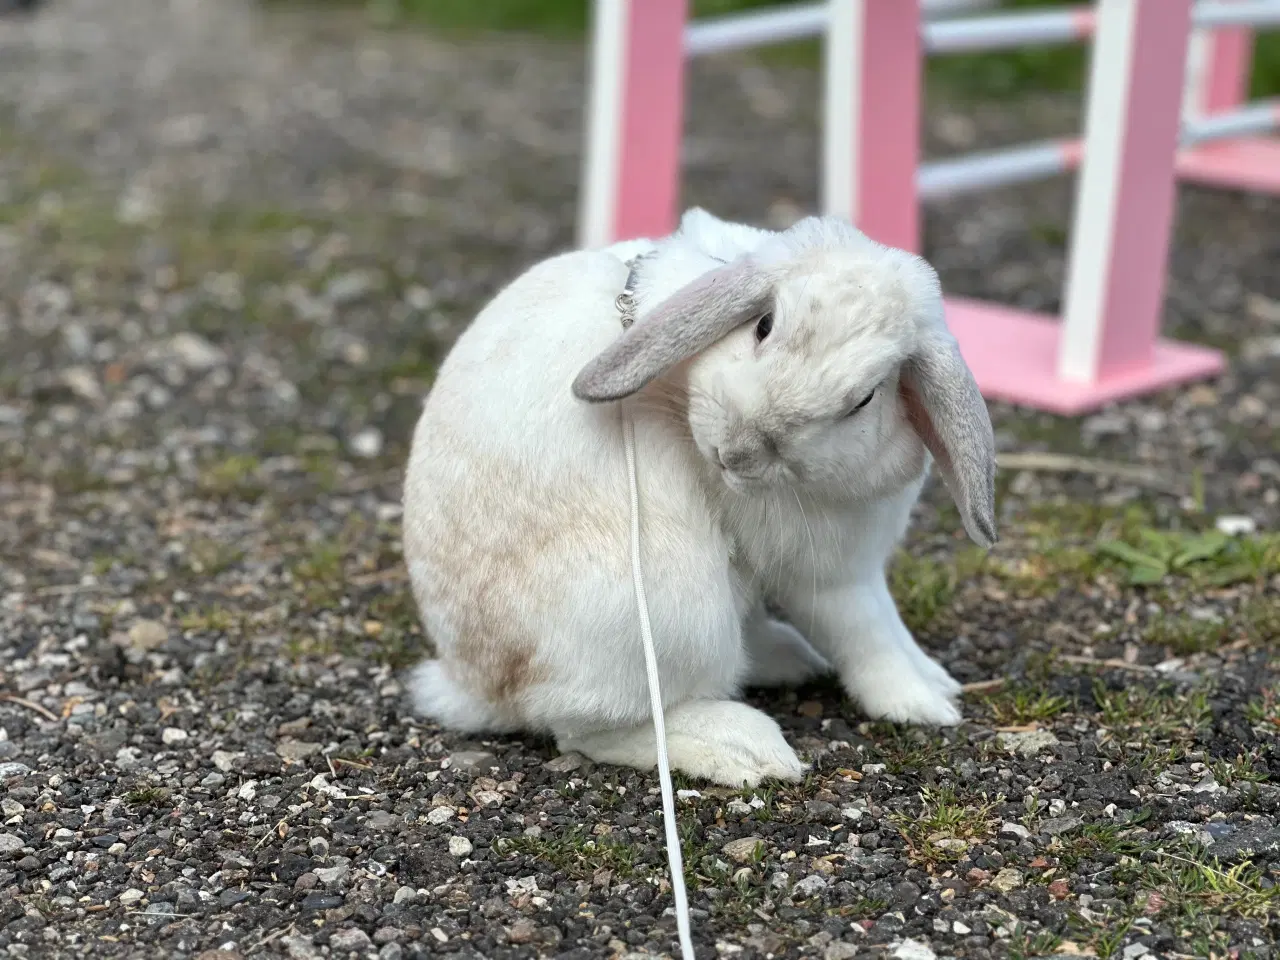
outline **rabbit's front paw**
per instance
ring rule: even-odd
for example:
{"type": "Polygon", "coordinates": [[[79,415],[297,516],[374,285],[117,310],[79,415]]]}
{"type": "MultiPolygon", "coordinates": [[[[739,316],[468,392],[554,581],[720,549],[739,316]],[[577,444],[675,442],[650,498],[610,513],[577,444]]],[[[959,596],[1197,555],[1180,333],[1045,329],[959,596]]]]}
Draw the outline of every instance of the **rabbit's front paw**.
{"type": "MultiPolygon", "coordinates": [[[[961,722],[961,715],[953,700],[955,694],[944,692],[935,675],[930,676],[909,656],[904,654],[848,671],[842,679],[849,694],[870,718],[902,723],[911,723],[940,726],[952,726],[961,722]]],[[[948,680],[954,681],[938,667],[948,680]]]]}
{"type": "Polygon", "coordinates": [[[940,695],[949,699],[959,696],[962,690],[962,685],[950,675],[948,671],[938,662],[926,653],[911,640],[911,653],[916,666],[940,695]]]}

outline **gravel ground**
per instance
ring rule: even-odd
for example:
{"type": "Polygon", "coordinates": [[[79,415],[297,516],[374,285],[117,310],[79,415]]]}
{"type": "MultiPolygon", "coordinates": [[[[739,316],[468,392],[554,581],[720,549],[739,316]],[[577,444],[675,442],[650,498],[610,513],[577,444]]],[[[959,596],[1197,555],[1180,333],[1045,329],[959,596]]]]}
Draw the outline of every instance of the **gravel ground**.
{"type": "MultiPolygon", "coordinates": [[[[399,483],[407,438],[435,362],[478,305],[523,265],[571,242],[583,71],[580,47],[524,41],[451,44],[409,31],[375,33],[347,13],[262,15],[238,0],[61,0],[0,21],[0,809],[0,951],[11,957],[510,957],[671,953],[674,940],[654,777],[559,756],[540,739],[464,740],[412,718],[398,673],[425,652],[398,552],[399,483]]],[[[815,767],[805,784],[737,794],[684,781],[680,807],[700,956],[1275,957],[1280,936],[1280,698],[1280,203],[1184,188],[1170,285],[1169,330],[1231,350],[1231,372],[1216,381],[1072,421],[994,408],[1003,452],[1001,546],[986,558],[965,547],[944,496],[932,490],[894,573],[895,592],[918,635],[969,688],[964,726],[944,733],[866,724],[831,682],[750,699],[770,710],[815,767]]],[[[814,203],[816,99],[813,75],[730,59],[699,64],[692,79],[685,197],[725,215],[783,224],[814,203]]],[[[928,250],[950,290],[1050,310],[1058,305],[1070,184],[1058,182],[940,205],[928,212],[928,250]]],[[[932,155],[1071,129],[1080,122],[1074,104],[1050,100],[1008,105],[932,103],[927,134],[932,155]]]]}

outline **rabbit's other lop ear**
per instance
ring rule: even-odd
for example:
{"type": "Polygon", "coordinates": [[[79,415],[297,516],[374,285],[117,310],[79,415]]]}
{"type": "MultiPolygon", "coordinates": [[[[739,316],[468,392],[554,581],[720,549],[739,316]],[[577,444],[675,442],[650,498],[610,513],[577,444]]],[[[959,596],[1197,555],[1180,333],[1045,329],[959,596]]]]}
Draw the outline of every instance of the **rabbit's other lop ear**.
{"type": "Polygon", "coordinates": [[[904,365],[900,388],[909,420],[937,462],[945,482],[960,511],[968,536],[981,546],[990,547],[998,540],[995,519],[995,448],[993,431],[986,405],[951,333],[939,331],[930,334],[923,347],[904,365]]]}
{"type": "Polygon", "coordinates": [[[626,398],[678,364],[696,355],[736,328],[769,308],[773,285],[767,272],[744,258],[705,274],[685,286],[636,322],[580,371],[572,386],[575,397],[596,403],[626,398]]]}

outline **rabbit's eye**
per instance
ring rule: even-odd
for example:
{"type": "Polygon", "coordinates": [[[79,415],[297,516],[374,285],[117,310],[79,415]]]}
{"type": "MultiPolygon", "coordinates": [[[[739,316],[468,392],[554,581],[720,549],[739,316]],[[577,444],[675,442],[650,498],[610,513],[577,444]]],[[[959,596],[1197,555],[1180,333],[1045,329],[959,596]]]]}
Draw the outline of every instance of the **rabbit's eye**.
{"type": "Polygon", "coordinates": [[[758,321],[755,330],[755,335],[757,342],[761,342],[768,336],[772,329],[773,321],[772,313],[765,313],[758,321]]]}
{"type": "Polygon", "coordinates": [[[845,416],[850,417],[868,405],[875,396],[875,388],[873,388],[871,392],[861,401],[852,408],[845,416]]]}

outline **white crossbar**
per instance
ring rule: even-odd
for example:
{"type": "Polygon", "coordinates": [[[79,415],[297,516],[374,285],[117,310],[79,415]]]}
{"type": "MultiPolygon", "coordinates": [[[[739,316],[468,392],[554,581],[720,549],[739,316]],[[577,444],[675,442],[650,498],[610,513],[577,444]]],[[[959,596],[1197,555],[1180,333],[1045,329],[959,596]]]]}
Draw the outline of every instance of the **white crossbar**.
{"type": "Polygon", "coordinates": [[[1037,180],[1063,172],[1071,167],[1069,152],[1062,141],[1049,141],[969,154],[961,157],[921,164],[917,172],[917,188],[920,199],[926,201],[1037,180]]]}
{"type": "MultiPolygon", "coordinates": [[[[795,4],[775,9],[701,19],[687,24],[684,34],[684,52],[689,57],[719,53],[822,36],[828,29],[830,22],[829,3],[795,4]]],[[[991,6],[996,0],[927,0],[922,5],[925,18],[940,18],[963,12],[970,12],[991,6]]]]}
{"type": "MultiPolygon", "coordinates": [[[[917,173],[917,188],[920,199],[926,201],[1034,181],[1068,171],[1078,163],[1078,142],[1061,140],[1026,144],[995,150],[971,153],[960,157],[921,164],[917,173]]],[[[1243,108],[1187,122],[1180,133],[1180,144],[1185,147],[1221,140],[1264,134],[1280,129],[1280,98],[1255,101],[1243,108]]]]}
{"type": "Polygon", "coordinates": [[[1280,97],[1253,101],[1246,106],[1235,110],[1192,120],[1184,125],[1180,138],[1181,145],[1188,146],[1218,140],[1264,134],[1280,129],[1280,97]]]}
{"type": "MultiPolygon", "coordinates": [[[[949,20],[943,18],[958,12],[968,12],[992,5],[993,0],[933,0],[922,5],[926,21],[921,27],[925,52],[940,55],[1013,48],[1031,44],[1072,43],[1092,33],[1092,11],[1087,7],[1073,7],[949,20]]],[[[688,24],[684,33],[685,55],[692,57],[816,37],[825,33],[831,20],[828,3],[813,3],[705,19],[688,24]]],[[[1280,0],[1255,0],[1228,2],[1221,0],[1201,0],[1193,14],[1195,26],[1206,29],[1236,26],[1259,26],[1280,25],[1280,0]]]]}
{"type": "Polygon", "coordinates": [[[931,54],[951,54],[1017,47],[1035,43],[1067,43],[1079,40],[1091,33],[1092,19],[1089,8],[1066,8],[1053,10],[1005,14],[923,24],[924,50],[931,54]]]}
{"type": "Polygon", "coordinates": [[[1194,10],[1193,21],[1198,28],[1248,27],[1280,26],[1280,3],[1275,0],[1258,0],[1227,2],[1220,0],[1202,0],[1194,10]]]}
{"type": "Polygon", "coordinates": [[[827,29],[829,15],[826,3],[814,3],[705,19],[692,22],[684,29],[684,47],[686,56],[697,56],[778,43],[822,35],[827,29]]]}
{"type": "Polygon", "coordinates": [[[992,4],[989,0],[809,0],[742,15],[688,23],[689,0],[595,0],[597,38],[592,48],[597,69],[591,102],[584,198],[602,195],[603,217],[584,216],[584,245],[668,233],[677,218],[683,70],[689,57],[811,37],[824,40],[823,212],[849,218],[877,240],[904,249],[919,250],[919,201],[1004,186],[1080,169],[1061,321],[977,301],[949,301],[948,319],[985,394],[1069,415],[1223,370],[1222,354],[1158,337],[1175,174],[1190,181],[1280,192],[1280,140],[1253,135],[1280,128],[1280,103],[1242,104],[1252,28],[1280,25],[1280,0],[1075,0],[1075,6],[949,20],[945,15],[992,4]],[[1039,143],[920,164],[921,56],[1092,40],[1084,138],[1039,143]],[[1191,78],[1198,104],[1179,117],[1188,50],[1200,40],[1213,46],[1191,78]],[[602,159],[612,168],[606,176],[590,176],[602,159]],[[1216,139],[1227,146],[1200,149],[1216,139]]]}

